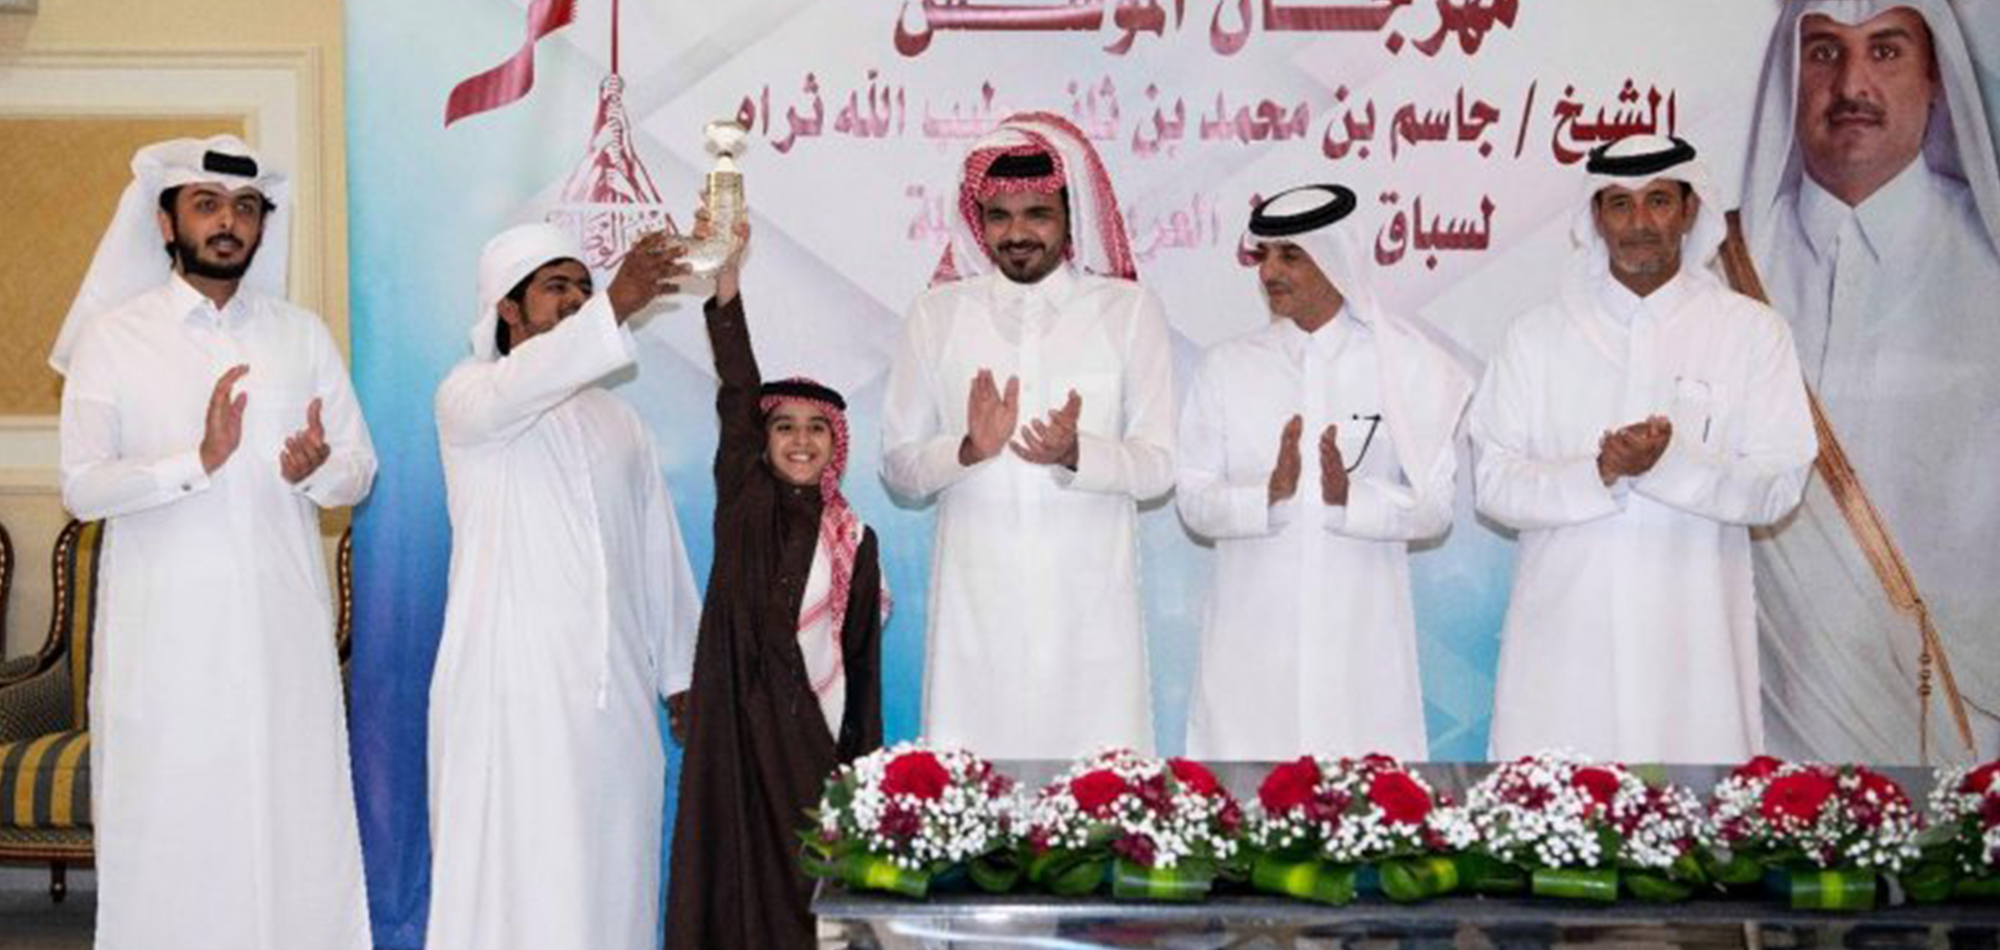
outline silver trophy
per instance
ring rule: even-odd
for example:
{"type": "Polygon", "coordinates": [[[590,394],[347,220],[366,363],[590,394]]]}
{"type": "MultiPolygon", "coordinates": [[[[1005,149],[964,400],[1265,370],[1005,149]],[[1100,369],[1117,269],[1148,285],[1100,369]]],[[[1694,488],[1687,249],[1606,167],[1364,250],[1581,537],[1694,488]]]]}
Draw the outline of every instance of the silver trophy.
{"type": "Polygon", "coordinates": [[[706,149],[717,158],[714,167],[705,176],[704,201],[709,213],[710,229],[707,239],[690,242],[683,259],[699,277],[712,277],[737,249],[735,234],[737,224],[746,212],[742,176],[734,161],[749,144],[749,130],[734,119],[712,121],[705,126],[706,149]]]}

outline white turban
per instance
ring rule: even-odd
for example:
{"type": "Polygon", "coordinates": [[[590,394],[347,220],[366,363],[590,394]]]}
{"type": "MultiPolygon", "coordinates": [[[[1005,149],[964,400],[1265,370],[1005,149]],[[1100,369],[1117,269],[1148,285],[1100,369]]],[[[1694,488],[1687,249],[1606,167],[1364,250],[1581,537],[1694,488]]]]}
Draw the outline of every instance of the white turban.
{"type": "Polygon", "coordinates": [[[584,262],[584,251],[576,237],[564,229],[545,223],[530,223],[512,227],[491,239],[481,253],[478,278],[478,313],[470,335],[470,342],[475,358],[491,362],[499,357],[496,336],[499,321],[498,304],[518,284],[544,265],[566,259],[584,262]]]}
{"type": "Polygon", "coordinates": [[[157,224],[159,194],[170,188],[197,183],[215,184],[230,190],[255,187],[275,208],[263,221],[261,244],[244,279],[246,287],[268,296],[282,297],[285,293],[289,243],[288,182],[236,136],[221,135],[204,140],[176,139],[141,147],[132,158],[133,180],[124,191],[51,352],[48,362],[59,373],[66,373],[70,356],[85,327],[97,316],[167,281],[173,269],[157,224]],[[204,159],[211,153],[249,161],[255,169],[248,177],[223,164],[211,169],[204,159]]]}
{"type": "Polygon", "coordinates": [[[1807,15],[1820,14],[1846,25],[1857,25],[1895,8],[1910,9],[1925,19],[1943,93],[1931,107],[1922,154],[1932,171],[1968,185],[1989,239],[2000,248],[2000,162],[1996,162],[1995,140],[1982,104],[1977,71],[1957,16],[1946,0],[1788,0],[1777,20],[1767,52],[1758,95],[1743,194],[1743,223],[1754,254],[1768,261],[1777,207],[1784,195],[1795,192],[1805,171],[1795,136],[1800,23],[1807,15]]]}

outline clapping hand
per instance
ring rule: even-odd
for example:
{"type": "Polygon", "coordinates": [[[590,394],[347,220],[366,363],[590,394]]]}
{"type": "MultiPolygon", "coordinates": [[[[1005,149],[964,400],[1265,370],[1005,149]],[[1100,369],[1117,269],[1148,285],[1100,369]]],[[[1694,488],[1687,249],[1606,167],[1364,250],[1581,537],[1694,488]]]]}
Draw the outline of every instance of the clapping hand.
{"type": "Polygon", "coordinates": [[[1301,416],[1295,414],[1287,422],[1281,432],[1277,460],[1268,482],[1266,503],[1276,505],[1295,496],[1302,468],[1302,460],[1300,449],[1303,422],[1301,416]]]}
{"type": "Polygon", "coordinates": [[[321,419],[321,400],[315,397],[307,407],[307,422],[305,428],[288,437],[279,458],[282,475],[287,482],[297,484],[315,472],[331,456],[321,419]]]}
{"type": "Polygon", "coordinates": [[[994,457],[1005,447],[1015,428],[1019,412],[1019,383],[1016,377],[1009,377],[1003,394],[990,370],[981,369],[968,387],[967,431],[958,453],[961,465],[970,466],[994,457]]]}
{"type": "Polygon", "coordinates": [[[1610,486],[1620,477],[1637,477],[1645,474],[1656,464],[1671,441],[1673,425],[1664,417],[1656,415],[1616,430],[1605,432],[1600,439],[1597,466],[1604,485],[1610,486]]]}
{"type": "Polygon", "coordinates": [[[1019,440],[1010,445],[1017,456],[1033,464],[1048,465],[1060,464],[1074,471],[1078,462],[1079,445],[1077,428],[1081,410],[1081,396],[1071,389],[1064,405],[1048,414],[1045,420],[1033,420],[1019,430],[1019,440]]]}

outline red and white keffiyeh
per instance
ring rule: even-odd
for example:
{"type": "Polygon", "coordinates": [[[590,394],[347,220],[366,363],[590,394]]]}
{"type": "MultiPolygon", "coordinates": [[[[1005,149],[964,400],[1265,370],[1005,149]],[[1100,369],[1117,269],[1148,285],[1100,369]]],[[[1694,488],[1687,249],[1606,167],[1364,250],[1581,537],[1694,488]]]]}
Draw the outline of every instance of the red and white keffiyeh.
{"type": "MultiPolygon", "coordinates": [[[[849,458],[850,430],[844,408],[831,401],[788,393],[766,392],[760,399],[760,409],[767,414],[781,404],[791,401],[809,406],[827,419],[833,436],[830,460],[821,473],[819,483],[822,505],[815,563],[824,556],[830,581],[821,596],[813,597],[815,585],[808,584],[808,599],[802,604],[797,627],[802,637],[825,626],[832,638],[827,662],[815,663],[808,656],[808,674],[815,694],[821,696],[823,708],[835,686],[843,682],[845,671],[841,644],[858,549],[865,535],[865,526],[839,489],[849,458]]],[[[825,389],[824,385],[805,377],[792,377],[770,385],[779,387],[825,389]]],[[[881,613],[885,621],[891,609],[890,595],[883,579],[881,613]]],[[[830,730],[838,732],[838,716],[828,715],[830,730]]]]}
{"type": "Polygon", "coordinates": [[[1085,273],[1136,280],[1136,265],[1116,195],[1100,156],[1083,132],[1066,118],[1047,112],[1024,112],[1008,117],[991,133],[976,142],[964,161],[959,194],[959,218],[952,222],[950,239],[931,279],[932,286],[978,275],[993,267],[982,235],[981,204],[997,194],[1030,191],[1053,194],[1067,187],[1070,239],[1065,258],[1085,273]],[[994,177],[987,173],[1001,156],[1048,154],[1055,167],[1054,175],[1035,178],[994,177]]]}

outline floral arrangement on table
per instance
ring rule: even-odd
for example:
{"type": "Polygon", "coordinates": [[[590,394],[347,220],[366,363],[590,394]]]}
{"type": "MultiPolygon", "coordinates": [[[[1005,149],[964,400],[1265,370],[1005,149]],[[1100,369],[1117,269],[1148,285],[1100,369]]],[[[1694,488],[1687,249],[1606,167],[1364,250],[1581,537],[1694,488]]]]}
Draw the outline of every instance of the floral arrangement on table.
{"type": "Polygon", "coordinates": [[[829,779],[819,807],[812,813],[813,827],[800,833],[805,845],[802,860],[807,873],[861,889],[882,890],[913,897],[926,897],[935,881],[962,873],[987,891],[1011,890],[1018,878],[1014,832],[1019,804],[1013,781],[969,751],[905,742],[861,757],[839,768],[829,779]]]}
{"type": "Polygon", "coordinates": [[[1710,881],[1703,864],[1712,839],[1712,828],[1697,796],[1680,786],[1652,786],[1621,764],[1602,764],[1565,752],[1546,752],[1500,765],[1471,789],[1464,807],[1447,809],[1434,820],[1450,845],[1464,851],[1460,870],[1471,888],[1493,892],[1530,891],[1536,895],[1606,902],[1615,900],[1621,890],[1645,900],[1680,900],[1710,881]]]}
{"type": "Polygon", "coordinates": [[[1027,809],[1023,854],[1028,878],[1060,895],[1092,893],[1109,877],[1114,898],[1145,900],[1196,901],[1205,897],[1219,874],[1235,860],[1244,816],[1241,808],[1207,768],[1186,759],[1152,759],[1124,749],[1112,749],[1080,761],[1041,790],[1027,809]]]}
{"type": "Polygon", "coordinates": [[[1930,826],[1918,835],[1923,861],[1903,877],[1903,884],[1913,899],[1928,903],[1953,898],[1976,900],[2000,899],[2000,759],[1975,767],[1958,766],[1938,770],[1928,803],[1930,826]]]}
{"type": "Polygon", "coordinates": [[[1715,787],[1712,814],[1726,859],[1717,865],[1720,878],[1731,884],[1761,879],[1785,895],[1793,908],[1848,911],[1873,909],[1879,875],[1898,872],[1921,856],[1916,839],[1924,821],[1903,789],[1888,777],[1862,766],[1788,762],[1760,755],[1737,768],[1715,787]]]}
{"type": "Polygon", "coordinates": [[[1399,903],[1424,900],[1455,889],[1459,878],[1446,838],[1431,822],[1448,801],[1440,798],[1422,778],[1391,757],[1373,754],[1358,758],[1303,757],[1274,767],[1260,784],[1257,803],[1244,833],[1251,885],[1259,890],[1335,905],[1351,902],[1366,868],[1371,868],[1384,894],[1399,903]]]}

